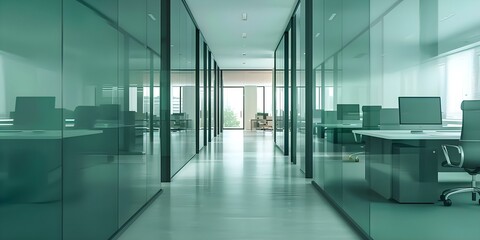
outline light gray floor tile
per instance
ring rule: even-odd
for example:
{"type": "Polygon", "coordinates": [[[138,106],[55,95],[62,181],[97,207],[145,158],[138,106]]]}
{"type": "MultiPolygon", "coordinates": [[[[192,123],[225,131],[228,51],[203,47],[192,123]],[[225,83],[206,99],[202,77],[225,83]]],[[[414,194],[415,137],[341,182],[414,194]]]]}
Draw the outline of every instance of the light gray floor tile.
{"type": "Polygon", "coordinates": [[[152,204],[119,238],[120,240],[152,239],[175,240],[179,239],[232,240],[264,240],[273,239],[277,240],[306,239],[361,239],[352,229],[313,187],[309,180],[305,179],[297,166],[290,164],[288,158],[283,156],[274,146],[271,133],[244,131],[226,131],[216,139],[176,175],[171,183],[163,185],[164,191],[152,204]]]}

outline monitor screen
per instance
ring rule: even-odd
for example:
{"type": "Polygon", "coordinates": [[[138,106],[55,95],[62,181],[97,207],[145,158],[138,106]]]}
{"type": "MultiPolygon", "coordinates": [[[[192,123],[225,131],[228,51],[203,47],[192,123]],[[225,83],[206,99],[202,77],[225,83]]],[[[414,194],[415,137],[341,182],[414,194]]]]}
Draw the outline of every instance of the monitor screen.
{"type": "Polygon", "coordinates": [[[400,124],[409,125],[442,125],[441,105],[441,101],[440,97],[399,97],[399,112],[400,124]]]}
{"type": "Polygon", "coordinates": [[[360,120],[360,108],[359,104],[337,104],[337,120],[360,120]]]}
{"type": "Polygon", "coordinates": [[[19,128],[24,129],[58,129],[61,127],[60,122],[61,113],[58,117],[55,113],[55,97],[36,97],[30,96],[20,97],[16,97],[14,119],[14,125],[19,128]]]}

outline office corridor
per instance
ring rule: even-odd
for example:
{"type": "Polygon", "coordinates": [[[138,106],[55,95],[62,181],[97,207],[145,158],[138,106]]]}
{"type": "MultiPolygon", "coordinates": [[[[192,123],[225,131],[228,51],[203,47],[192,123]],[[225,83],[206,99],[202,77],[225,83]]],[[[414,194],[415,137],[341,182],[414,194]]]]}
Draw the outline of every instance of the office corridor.
{"type": "Polygon", "coordinates": [[[226,131],[187,164],[173,179],[172,183],[163,185],[164,192],[131,224],[118,239],[125,240],[150,239],[175,240],[184,239],[227,240],[262,240],[273,239],[277,240],[306,239],[361,239],[354,231],[313,187],[309,180],[305,179],[297,166],[290,164],[288,158],[283,156],[274,146],[271,132],[239,131],[226,131]]]}

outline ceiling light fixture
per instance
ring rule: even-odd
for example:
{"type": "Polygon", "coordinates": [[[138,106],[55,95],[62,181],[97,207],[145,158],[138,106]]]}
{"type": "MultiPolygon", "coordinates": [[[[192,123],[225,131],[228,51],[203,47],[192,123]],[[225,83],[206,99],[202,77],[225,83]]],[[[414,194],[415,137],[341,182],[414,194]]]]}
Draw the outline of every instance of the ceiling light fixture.
{"type": "Polygon", "coordinates": [[[244,53],[242,53],[243,56],[247,56],[246,55],[245,51],[244,53]]]}
{"type": "Polygon", "coordinates": [[[242,33],[242,38],[247,38],[247,33],[242,33]]]}
{"type": "Polygon", "coordinates": [[[150,13],[147,15],[154,21],[156,21],[156,19],[154,15],[150,13]]]}
{"type": "Polygon", "coordinates": [[[243,21],[247,21],[247,13],[242,13],[242,19],[243,21]]]}
{"type": "Polygon", "coordinates": [[[334,13],[330,16],[329,21],[331,21],[335,18],[336,14],[337,13],[334,13]]]}

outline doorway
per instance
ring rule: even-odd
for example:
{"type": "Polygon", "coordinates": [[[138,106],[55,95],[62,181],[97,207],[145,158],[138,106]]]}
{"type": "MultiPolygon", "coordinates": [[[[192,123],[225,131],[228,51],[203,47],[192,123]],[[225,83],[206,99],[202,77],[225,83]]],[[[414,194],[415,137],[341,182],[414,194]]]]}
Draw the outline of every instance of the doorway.
{"type": "Polygon", "coordinates": [[[223,127],[225,129],[233,129],[244,130],[244,87],[224,87],[224,97],[223,118],[224,116],[223,127]]]}

